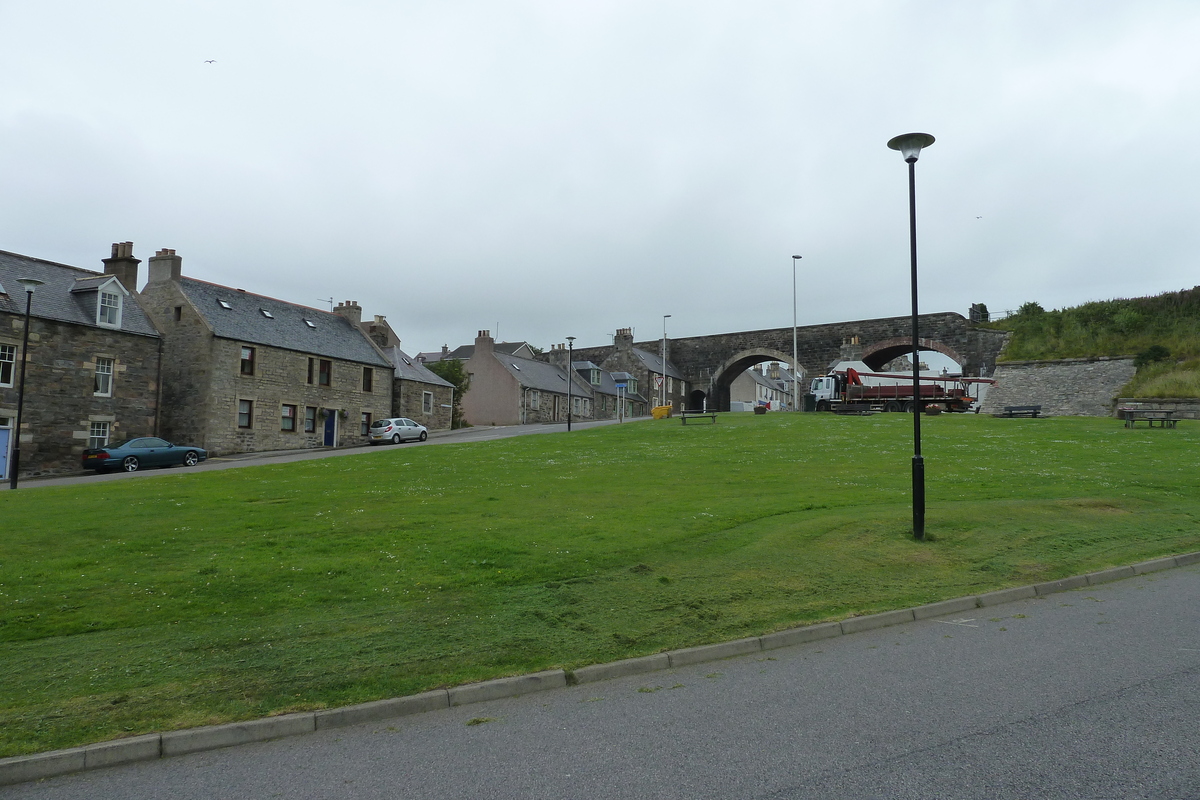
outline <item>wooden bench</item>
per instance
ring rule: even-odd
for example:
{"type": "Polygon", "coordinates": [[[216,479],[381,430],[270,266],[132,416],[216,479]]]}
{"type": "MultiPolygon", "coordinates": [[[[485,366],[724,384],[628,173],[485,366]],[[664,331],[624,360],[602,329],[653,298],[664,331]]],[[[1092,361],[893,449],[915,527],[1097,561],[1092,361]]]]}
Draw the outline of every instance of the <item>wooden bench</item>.
{"type": "Polygon", "coordinates": [[[1018,417],[1022,417],[1039,418],[1042,406],[1040,405],[1028,405],[1026,406],[1005,406],[1002,413],[993,414],[993,416],[1009,418],[1018,417]]]}
{"type": "Polygon", "coordinates": [[[709,418],[714,425],[717,420],[717,412],[688,411],[683,411],[680,415],[681,423],[686,426],[688,419],[709,418]]]}
{"type": "Polygon", "coordinates": [[[1146,421],[1149,427],[1155,427],[1156,423],[1159,427],[1168,428],[1175,428],[1177,421],[1173,416],[1175,412],[1170,410],[1135,409],[1131,408],[1118,409],[1125,419],[1125,427],[1129,428],[1136,427],[1135,423],[1142,420],[1146,421]]]}

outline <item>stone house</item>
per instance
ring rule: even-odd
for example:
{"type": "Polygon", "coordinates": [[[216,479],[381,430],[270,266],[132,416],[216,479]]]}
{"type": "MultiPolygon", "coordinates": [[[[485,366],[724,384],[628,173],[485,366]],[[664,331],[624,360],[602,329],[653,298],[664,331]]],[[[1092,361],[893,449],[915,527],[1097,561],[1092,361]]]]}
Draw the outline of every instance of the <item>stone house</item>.
{"type": "Polygon", "coordinates": [[[626,372],[635,380],[627,399],[633,408],[641,407],[639,411],[629,416],[641,416],[648,413],[650,407],[659,405],[665,391],[666,404],[672,406],[675,411],[684,410],[689,388],[681,372],[670,362],[669,353],[665,363],[660,353],[652,353],[633,346],[632,330],[628,328],[618,329],[614,337],[612,352],[601,362],[601,368],[610,372],[626,372]]]}
{"type": "Polygon", "coordinates": [[[477,336],[471,357],[465,361],[464,368],[470,377],[470,387],[461,400],[464,419],[472,425],[514,425],[566,421],[568,404],[568,375],[572,381],[570,390],[573,419],[593,419],[593,394],[589,384],[570,371],[548,361],[525,358],[495,352],[489,331],[483,330],[477,336]]]}
{"type": "Polygon", "coordinates": [[[161,337],[135,296],[138,259],[133,257],[131,243],[114,244],[104,274],[0,250],[0,479],[9,479],[17,412],[21,361],[26,363],[25,393],[20,430],[19,477],[79,472],[82,450],[127,438],[154,435],[159,401],[161,337]],[[17,280],[27,278],[41,281],[31,298],[28,354],[21,352],[27,292],[17,280]]]}
{"type": "Polygon", "coordinates": [[[405,417],[426,426],[429,430],[447,430],[451,428],[455,386],[425,367],[423,363],[408,356],[400,347],[400,339],[382,315],[376,315],[372,321],[360,323],[360,328],[382,351],[394,367],[391,416],[396,417],[405,417]]]}
{"type": "Polygon", "coordinates": [[[182,258],[166,248],[149,259],[149,278],[141,293],[142,303],[163,334],[163,359],[160,431],[164,438],[189,441],[217,454],[364,444],[371,420],[392,415],[392,364],[361,330],[361,307],[350,301],[339,304],[333,313],[182,276],[182,258]]]}
{"type": "Polygon", "coordinates": [[[738,410],[732,406],[736,403],[746,406],[764,405],[771,410],[789,410],[792,406],[792,397],[793,389],[791,372],[779,362],[772,362],[765,364],[758,364],[740,374],[730,385],[730,394],[731,410],[738,410]]]}

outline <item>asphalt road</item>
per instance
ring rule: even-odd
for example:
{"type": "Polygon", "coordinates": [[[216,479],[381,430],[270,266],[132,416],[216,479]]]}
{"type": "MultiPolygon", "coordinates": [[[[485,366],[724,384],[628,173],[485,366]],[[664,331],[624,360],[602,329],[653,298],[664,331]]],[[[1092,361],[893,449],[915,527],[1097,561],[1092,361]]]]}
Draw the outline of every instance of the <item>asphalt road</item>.
{"type": "Polygon", "coordinates": [[[1029,600],[722,661],[291,738],[83,773],[0,789],[2,798],[87,798],[91,800],[285,798],[807,798],[1200,798],[1200,565],[1029,600]]]}
{"type": "MultiPolygon", "coordinates": [[[[492,440],[527,435],[567,432],[567,423],[505,426],[483,426],[431,433],[427,442],[409,442],[399,445],[372,446],[368,445],[339,448],[323,448],[238,454],[212,458],[192,468],[179,467],[140,470],[134,473],[115,472],[100,474],[90,471],[83,474],[55,477],[20,479],[18,490],[119,480],[137,480],[172,474],[228,469],[254,465],[275,464],[334,457],[347,457],[366,454],[390,447],[418,447],[492,440]]],[[[579,430],[613,424],[626,424],[649,419],[644,417],[627,420],[623,423],[612,420],[573,422],[572,429],[579,430]]],[[[0,481],[0,491],[9,490],[9,483],[0,481]]]]}

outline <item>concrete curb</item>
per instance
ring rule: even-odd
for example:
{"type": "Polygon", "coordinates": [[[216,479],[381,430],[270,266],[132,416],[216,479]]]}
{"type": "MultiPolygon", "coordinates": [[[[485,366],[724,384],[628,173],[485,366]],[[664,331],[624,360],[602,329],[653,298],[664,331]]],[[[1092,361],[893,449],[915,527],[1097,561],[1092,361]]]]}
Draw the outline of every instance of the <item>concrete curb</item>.
{"type": "Polygon", "coordinates": [[[586,666],[574,671],[571,675],[574,682],[580,684],[668,669],[671,665],[668,653],[660,653],[649,656],[638,658],[627,659],[607,664],[599,664],[586,666]]]}
{"type": "Polygon", "coordinates": [[[465,685],[451,688],[448,692],[450,706],[457,706],[516,696],[554,688],[561,688],[567,686],[566,673],[559,669],[465,685]]]}
{"type": "Polygon", "coordinates": [[[568,674],[561,669],[505,678],[351,706],[134,737],[44,753],[0,759],[0,787],[87,770],[309,733],[319,730],[381,720],[564,687],[571,683],[588,683],[756,653],[919,620],[1038,597],[1172,568],[1200,563],[1199,551],[1047,582],[947,600],[921,606],[780,631],[760,636],[666,652],[604,664],[590,665],[568,674]]]}

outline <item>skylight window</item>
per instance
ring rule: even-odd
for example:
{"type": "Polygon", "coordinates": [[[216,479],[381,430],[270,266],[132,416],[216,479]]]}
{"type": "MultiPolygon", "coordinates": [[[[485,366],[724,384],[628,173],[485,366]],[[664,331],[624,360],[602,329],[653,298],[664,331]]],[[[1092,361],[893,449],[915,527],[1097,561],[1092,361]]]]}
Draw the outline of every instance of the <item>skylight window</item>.
{"type": "Polygon", "coordinates": [[[512,366],[514,369],[520,371],[521,368],[516,364],[514,363],[513,362],[512,366]]]}
{"type": "Polygon", "coordinates": [[[218,299],[218,302],[221,308],[228,310],[232,310],[232,305],[226,301],[222,299],[218,299]]]}
{"type": "Polygon", "coordinates": [[[315,323],[308,319],[303,319],[303,323],[311,329],[316,329],[315,323]]]}
{"type": "Polygon", "coordinates": [[[265,309],[260,308],[260,313],[266,318],[270,319],[274,319],[273,314],[269,311],[265,309]]]}

